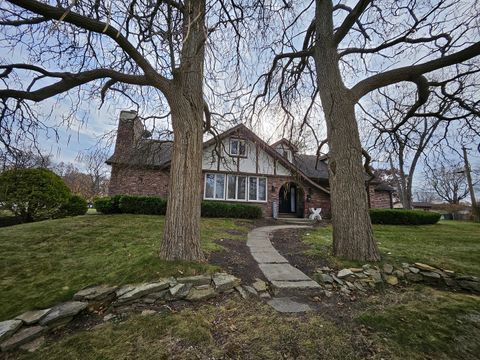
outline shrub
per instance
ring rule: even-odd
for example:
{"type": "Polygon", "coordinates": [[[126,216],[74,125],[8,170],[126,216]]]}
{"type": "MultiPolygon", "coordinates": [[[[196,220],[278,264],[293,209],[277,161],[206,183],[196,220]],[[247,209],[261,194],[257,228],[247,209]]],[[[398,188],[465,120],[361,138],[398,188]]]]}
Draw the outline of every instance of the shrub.
{"type": "Polygon", "coordinates": [[[373,224],[405,225],[418,225],[433,224],[437,223],[440,219],[441,215],[438,213],[421,210],[413,210],[391,209],[370,209],[370,214],[371,220],[373,224]]]}
{"type": "MultiPolygon", "coordinates": [[[[105,197],[96,199],[94,203],[95,208],[100,212],[106,214],[122,213],[154,215],[165,215],[167,206],[167,201],[159,197],[118,195],[113,197],[105,197]]],[[[201,205],[201,215],[204,217],[224,217],[237,218],[254,219],[262,217],[262,211],[260,207],[254,205],[244,204],[234,204],[211,201],[203,201],[201,205]]]]}
{"type": "Polygon", "coordinates": [[[242,204],[234,204],[212,201],[203,201],[201,207],[201,215],[204,217],[226,217],[235,218],[256,219],[262,217],[262,211],[260,207],[254,205],[242,204]]]}
{"type": "Polygon", "coordinates": [[[60,177],[51,171],[43,168],[37,168],[35,169],[16,169],[8,170],[0,174],[0,200],[3,204],[4,208],[11,210],[15,215],[20,217],[25,221],[33,221],[54,216],[58,211],[61,205],[67,202],[71,192],[60,177]]]}
{"type": "Polygon", "coordinates": [[[63,217],[66,216],[76,216],[83,215],[86,213],[88,209],[88,205],[86,200],[81,197],[77,195],[72,195],[68,200],[66,203],[61,206],[59,211],[59,215],[63,217]]]}
{"type": "Polygon", "coordinates": [[[140,214],[161,215],[165,215],[166,211],[167,201],[159,197],[137,196],[121,196],[119,203],[119,208],[122,213],[140,214]]]}
{"type": "Polygon", "coordinates": [[[119,206],[119,202],[121,197],[121,195],[117,195],[112,197],[107,197],[97,198],[94,202],[94,206],[96,210],[104,214],[110,214],[121,213],[119,206]]]}

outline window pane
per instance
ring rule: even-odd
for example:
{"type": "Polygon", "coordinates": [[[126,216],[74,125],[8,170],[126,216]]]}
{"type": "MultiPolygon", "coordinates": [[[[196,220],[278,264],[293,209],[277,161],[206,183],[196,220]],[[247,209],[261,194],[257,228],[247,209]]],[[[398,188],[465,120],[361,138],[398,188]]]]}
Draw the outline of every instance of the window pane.
{"type": "Polygon", "coordinates": [[[230,139],[230,154],[233,155],[237,155],[238,153],[238,140],[236,140],[232,139],[231,141],[230,139]]]}
{"type": "Polygon", "coordinates": [[[217,199],[224,199],[225,175],[221,174],[217,174],[216,177],[215,197],[217,199]]]}
{"type": "Polygon", "coordinates": [[[246,146],[245,141],[239,141],[239,155],[244,156],[246,155],[246,146]]]}
{"type": "Polygon", "coordinates": [[[232,175],[228,175],[227,196],[228,199],[236,199],[235,195],[236,189],[236,176],[232,175]]]}
{"type": "Polygon", "coordinates": [[[266,199],[266,178],[259,178],[258,181],[258,200],[265,201],[266,199]]]}
{"type": "Polygon", "coordinates": [[[242,176],[238,176],[238,190],[237,199],[239,199],[246,200],[246,177],[242,176]]]}
{"type": "Polygon", "coordinates": [[[213,174],[208,174],[206,175],[205,194],[205,198],[213,198],[214,190],[215,175],[213,174]]]}
{"type": "Polygon", "coordinates": [[[257,178],[255,177],[250,177],[249,180],[249,200],[257,200],[257,178]]]}

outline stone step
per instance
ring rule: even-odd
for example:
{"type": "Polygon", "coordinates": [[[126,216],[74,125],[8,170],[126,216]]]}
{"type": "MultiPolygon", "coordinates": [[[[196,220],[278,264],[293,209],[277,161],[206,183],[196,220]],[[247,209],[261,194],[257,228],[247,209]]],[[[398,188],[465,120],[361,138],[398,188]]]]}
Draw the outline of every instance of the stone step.
{"type": "Polygon", "coordinates": [[[311,220],[307,218],[285,218],[281,217],[276,220],[281,221],[286,223],[295,224],[299,224],[299,225],[303,224],[310,225],[315,223],[315,220],[311,220]]]}

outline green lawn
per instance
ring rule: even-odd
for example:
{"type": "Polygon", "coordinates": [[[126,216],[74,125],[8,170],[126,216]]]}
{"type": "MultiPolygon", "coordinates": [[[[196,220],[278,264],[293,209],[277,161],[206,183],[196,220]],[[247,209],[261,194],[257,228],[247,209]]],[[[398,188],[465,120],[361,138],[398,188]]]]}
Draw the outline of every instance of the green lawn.
{"type": "Polygon", "coordinates": [[[243,301],[231,299],[217,306],[204,304],[197,309],[186,309],[177,313],[159,314],[148,316],[135,316],[122,323],[114,324],[109,323],[99,329],[81,332],[42,349],[36,353],[21,358],[28,359],[57,359],[61,360],[80,359],[88,360],[101,359],[110,360],[131,359],[302,359],[361,359],[360,354],[350,342],[350,336],[330,322],[317,315],[296,317],[284,317],[264,303],[253,301],[243,301]]]}
{"type": "MultiPolygon", "coordinates": [[[[383,262],[399,263],[406,262],[422,262],[442,268],[473,275],[480,275],[480,223],[453,221],[443,221],[434,225],[410,226],[374,225],[374,234],[381,252],[383,262]]],[[[310,254],[322,257],[329,256],[331,261],[341,264],[349,265],[351,262],[331,258],[331,227],[325,228],[318,228],[304,236],[304,241],[312,246],[310,254]]]]}
{"type": "Polygon", "coordinates": [[[480,350],[479,297],[449,293],[427,288],[409,288],[400,293],[393,292],[361,299],[357,310],[333,304],[343,316],[327,315],[320,311],[297,315],[287,315],[278,313],[264,303],[254,300],[243,301],[233,297],[218,304],[204,304],[199,307],[148,316],[132,316],[124,322],[106,324],[91,330],[81,331],[73,335],[53,339],[36,353],[22,355],[21,359],[82,359],[86,360],[103,359],[327,359],[428,359],[445,360],[450,359],[475,360],[480,350]]]}
{"type": "MultiPolygon", "coordinates": [[[[69,298],[77,291],[85,286],[102,283],[119,284],[146,281],[170,275],[192,274],[216,270],[212,265],[204,264],[160,261],[157,255],[163,233],[164,217],[139,215],[86,215],[79,217],[45,221],[0,228],[0,317],[0,321],[30,309],[46,307],[69,298]]],[[[229,219],[202,219],[202,247],[207,253],[221,248],[212,241],[225,237],[246,239],[247,226],[243,226],[229,219]]],[[[244,220],[245,225],[250,223],[244,220]]]]}
{"type": "Polygon", "coordinates": [[[356,322],[366,326],[373,331],[372,340],[380,347],[387,349],[395,357],[406,359],[477,359],[480,352],[480,296],[440,291],[427,287],[405,289],[400,293],[398,292],[371,297],[365,299],[365,305],[367,309],[356,318],[356,322]]]}

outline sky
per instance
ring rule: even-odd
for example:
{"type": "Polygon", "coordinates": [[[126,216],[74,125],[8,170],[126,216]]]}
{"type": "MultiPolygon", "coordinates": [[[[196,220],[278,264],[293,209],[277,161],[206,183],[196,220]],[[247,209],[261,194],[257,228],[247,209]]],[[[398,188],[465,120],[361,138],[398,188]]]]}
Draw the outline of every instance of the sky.
{"type": "MultiPolygon", "coordinates": [[[[78,160],[79,153],[85,151],[97,145],[102,138],[106,133],[110,133],[116,129],[118,116],[121,110],[128,109],[128,105],[119,103],[106,103],[103,108],[98,109],[99,103],[93,100],[82,104],[78,115],[72,120],[68,126],[58,124],[58,118],[68,111],[62,106],[56,105],[55,112],[58,115],[56,119],[52,119],[49,125],[53,126],[57,129],[59,138],[57,139],[52,133],[46,134],[40,134],[39,140],[41,148],[46,152],[51,154],[55,162],[70,162],[74,163],[81,169],[82,165],[78,160]]],[[[276,128],[275,123],[275,113],[266,115],[262,126],[257,126],[255,129],[263,139],[273,141],[279,134],[271,130],[276,128]]],[[[471,165],[475,169],[480,169],[480,154],[476,148],[480,140],[478,138],[476,144],[465,144],[473,149],[469,152],[471,165]]],[[[16,62],[25,58],[25,54],[20,51],[5,55],[2,61],[16,62]]],[[[317,132],[324,132],[325,128],[318,124],[317,132]]],[[[347,83],[353,83],[355,79],[346,79],[347,83]]],[[[42,105],[47,108],[52,104],[47,104],[42,105]]],[[[417,176],[421,175],[421,171],[417,171],[417,176]]],[[[402,65],[401,61],[395,65],[397,66],[402,65]]],[[[321,124],[321,120],[317,123],[321,124]]],[[[480,192],[480,188],[476,191],[480,192]]]]}

